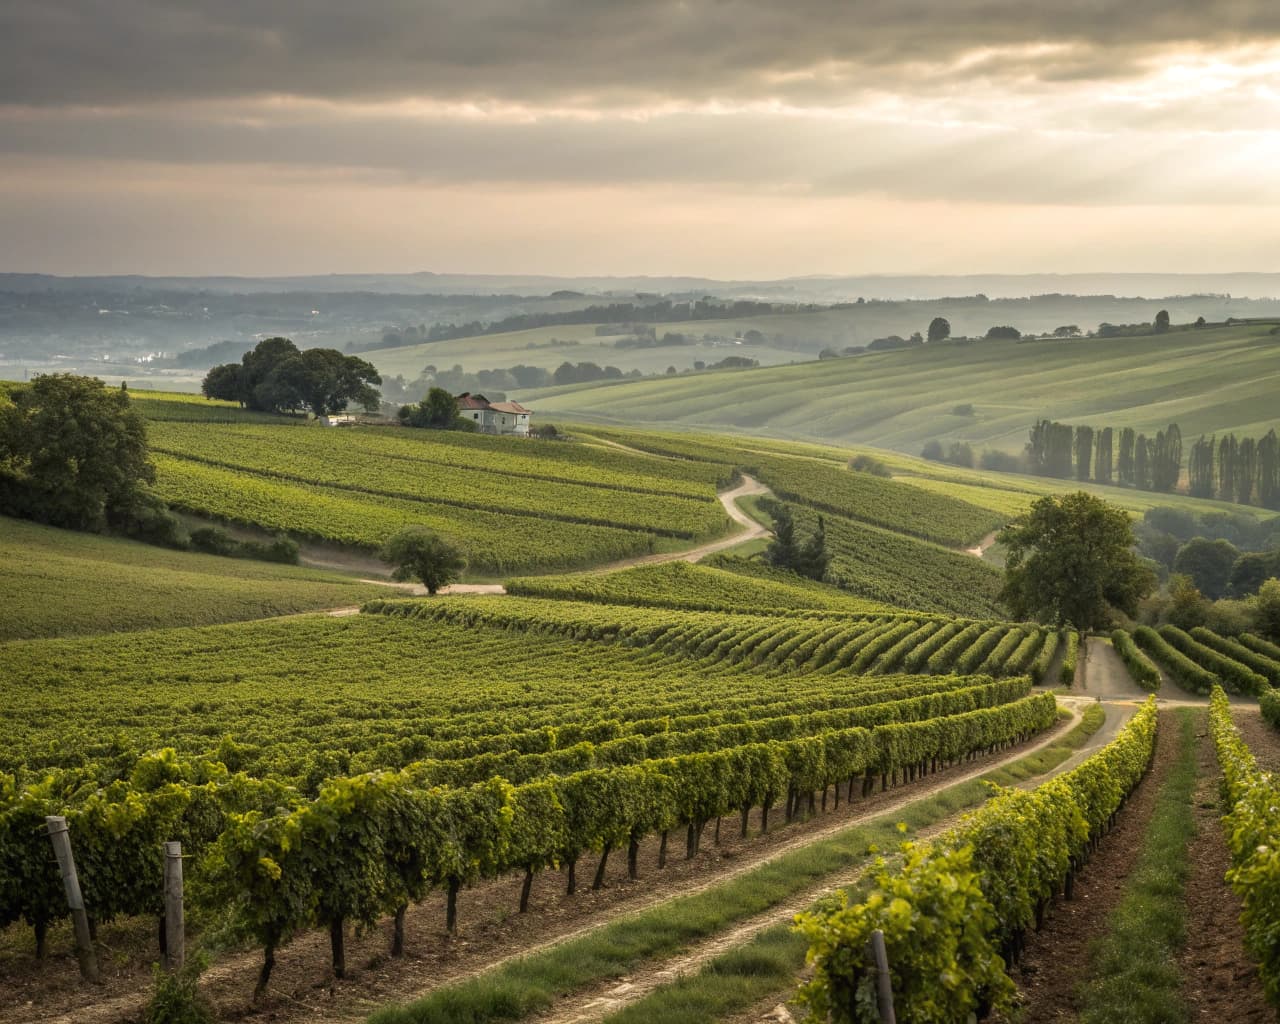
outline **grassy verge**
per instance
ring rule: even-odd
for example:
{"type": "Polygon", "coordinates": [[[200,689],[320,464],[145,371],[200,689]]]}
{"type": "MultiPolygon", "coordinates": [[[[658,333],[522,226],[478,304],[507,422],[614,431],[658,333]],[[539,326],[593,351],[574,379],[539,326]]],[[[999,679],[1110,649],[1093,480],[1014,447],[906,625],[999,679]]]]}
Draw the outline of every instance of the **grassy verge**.
{"type": "Polygon", "coordinates": [[[462,982],[445,986],[410,1004],[382,1009],[370,1018],[371,1024],[480,1024],[517,1020],[542,1010],[575,991],[622,976],[646,960],[671,955],[685,947],[766,910],[818,883],[822,878],[866,861],[873,848],[891,845],[901,839],[895,824],[905,821],[909,831],[918,830],[983,801],[989,792],[985,780],[1007,784],[1062,762],[1102,725],[1106,712],[1098,705],[1089,708],[1081,722],[1050,746],[980,778],[952,786],[933,795],[780,856],[736,878],[691,895],[674,898],[645,911],[620,917],[582,936],[510,962],[462,982]]]}
{"type": "Polygon", "coordinates": [[[1190,1019],[1190,1013],[1181,996],[1181,972],[1174,956],[1184,943],[1187,923],[1184,893],[1190,866],[1185,855],[1195,832],[1193,799],[1197,776],[1195,718],[1190,709],[1180,709],[1178,759],[1158,795],[1154,814],[1144,837],[1139,859],[1129,878],[1122,901],[1109,918],[1107,934],[1091,949],[1090,980],[1081,988],[1082,1022],[1095,1024],[1169,1024],[1190,1019]]]}
{"type": "MultiPolygon", "coordinates": [[[[740,1013],[771,996],[782,1002],[794,991],[807,949],[807,941],[787,922],[764,929],[747,942],[708,962],[701,970],[655,990],[646,997],[605,1018],[606,1024],[698,1024],[740,1013]]],[[[1009,786],[1043,774],[1063,763],[1102,725],[1106,712],[1100,703],[1088,706],[1081,721],[1058,742],[956,788],[965,790],[971,785],[981,786],[985,797],[987,783],[1009,786]]],[[[967,809],[981,802],[981,797],[951,812],[967,809]]],[[[898,816],[912,827],[912,816],[898,816]]],[[[885,845],[901,837],[895,833],[885,845]]],[[[948,815],[933,817],[931,824],[948,815]]],[[[934,802],[928,799],[918,802],[923,805],[934,802]]]]}

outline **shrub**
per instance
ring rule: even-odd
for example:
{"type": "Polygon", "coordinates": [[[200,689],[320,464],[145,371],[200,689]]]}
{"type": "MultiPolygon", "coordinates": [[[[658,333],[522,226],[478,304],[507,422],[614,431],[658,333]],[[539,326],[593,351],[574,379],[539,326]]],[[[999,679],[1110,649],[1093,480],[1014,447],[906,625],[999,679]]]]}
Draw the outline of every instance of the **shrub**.
{"type": "Polygon", "coordinates": [[[156,965],[154,991],[142,1014],[142,1024],[215,1024],[216,1019],[211,1005],[198,989],[198,979],[204,965],[201,959],[191,958],[180,971],[169,973],[156,965]]]}
{"type": "Polygon", "coordinates": [[[237,552],[238,543],[227,534],[225,530],[215,526],[199,527],[190,533],[189,541],[190,547],[194,550],[210,554],[222,556],[230,556],[237,552]]]}
{"type": "Polygon", "coordinates": [[[889,479],[892,475],[888,467],[880,460],[868,455],[860,454],[851,459],[848,465],[849,470],[860,472],[889,479]]]}
{"type": "Polygon", "coordinates": [[[1059,675],[1060,682],[1067,686],[1072,686],[1075,679],[1080,641],[1080,633],[1074,629],[1069,629],[1065,631],[1066,641],[1066,649],[1059,675]]]}
{"type": "Polygon", "coordinates": [[[1130,674],[1137,684],[1148,691],[1154,692],[1159,688],[1161,681],[1159,670],[1149,658],[1139,650],[1131,635],[1123,629],[1116,629],[1112,635],[1113,647],[1121,658],[1130,674]]]}

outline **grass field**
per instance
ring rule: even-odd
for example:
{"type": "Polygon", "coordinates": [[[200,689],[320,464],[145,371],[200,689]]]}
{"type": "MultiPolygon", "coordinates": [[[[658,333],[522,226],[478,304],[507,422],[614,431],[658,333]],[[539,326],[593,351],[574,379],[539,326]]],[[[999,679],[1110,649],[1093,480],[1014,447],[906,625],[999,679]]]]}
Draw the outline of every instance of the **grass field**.
{"type": "Polygon", "coordinates": [[[739,431],[780,437],[867,444],[914,453],[929,439],[964,440],[976,446],[1019,452],[1034,421],[1040,418],[1153,431],[1178,421],[1185,438],[1228,431],[1262,435],[1275,424],[1274,394],[1280,378],[1280,340],[1267,325],[1178,332],[1156,336],[1047,342],[995,342],[951,343],[908,350],[722,374],[548,389],[523,395],[520,399],[543,416],[585,416],[598,420],[739,431]],[[961,415],[952,410],[971,403],[975,411],[961,415]]]}
{"type": "Polygon", "coordinates": [[[163,549],[130,541],[62,530],[0,517],[0,641],[166,627],[206,625],[348,605],[386,594],[386,589],[331,572],[163,549]]]}

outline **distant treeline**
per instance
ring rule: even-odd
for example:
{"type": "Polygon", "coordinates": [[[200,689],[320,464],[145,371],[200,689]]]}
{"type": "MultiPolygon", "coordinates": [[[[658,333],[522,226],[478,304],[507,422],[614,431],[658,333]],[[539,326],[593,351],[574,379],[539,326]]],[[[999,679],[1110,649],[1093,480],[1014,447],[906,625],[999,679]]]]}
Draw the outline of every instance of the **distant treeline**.
{"type": "Polygon", "coordinates": [[[480,335],[504,333],[541,327],[577,324],[616,324],[620,325],[742,318],[782,313],[813,312],[828,308],[815,304],[775,303],[744,300],[723,301],[706,298],[693,301],[659,300],[644,304],[630,302],[588,306],[579,310],[539,313],[518,313],[491,322],[473,321],[461,324],[437,323],[425,331],[411,330],[384,333],[381,345],[366,346],[364,350],[452,340],[480,335]]]}
{"type": "MultiPolygon", "coordinates": [[[[1125,427],[1116,434],[1111,427],[1099,429],[1044,420],[1033,426],[1025,452],[1025,471],[1037,475],[1107,484],[1117,483],[1151,491],[1172,492],[1178,487],[1182,472],[1183,444],[1181,430],[1176,423],[1150,437],[1125,427]]],[[[1260,439],[1228,435],[1220,439],[1202,437],[1191,446],[1188,461],[1188,492],[1194,496],[1244,504],[1257,503],[1268,509],[1280,509],[1280,443],[1274,429],[1260,439]]]]}
{"type": "Polygon", "coordinates": [[[1216,497],[1224,501],[1246,504],[1256,501],[1267,509],[1280,509],[1280,443],[1273,428],[1260,439],[1249,437],[1237,438],[1233,433],[1219,439],[1202,437],[1192,446],[1188,464],[1189,492],[1196,497],[1216,497]]]}

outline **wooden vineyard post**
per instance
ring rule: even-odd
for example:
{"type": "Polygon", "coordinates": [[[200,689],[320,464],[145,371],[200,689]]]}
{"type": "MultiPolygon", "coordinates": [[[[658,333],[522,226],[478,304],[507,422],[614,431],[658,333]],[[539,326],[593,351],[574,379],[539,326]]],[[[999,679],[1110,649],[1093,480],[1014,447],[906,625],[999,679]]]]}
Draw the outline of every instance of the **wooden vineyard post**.
{"type": "Polygon", "coordinates": [[[878,928],[872,932],[868,945],[868,953],[874,965],[877,986],[877,1007],[881,1024],[896,1024],[891,977],[883,931],[878,928]]]}
{"type": "Polygon", "coordinates": [[[68,827],[64,816],[46,816],[46,826],[58,864],[74,926],[77,956],[82,979],[98,984],[100,978],[87,915],[73,857],[68,827]]]}
{"type": "Polygon", "coordinates": [[[176,841],[164,842],[164,861],[163,884],[165,926],[165,968],[171,972],[180,971],[184,964],[185,953],[183,876],[181,843],[176,841]]]}

